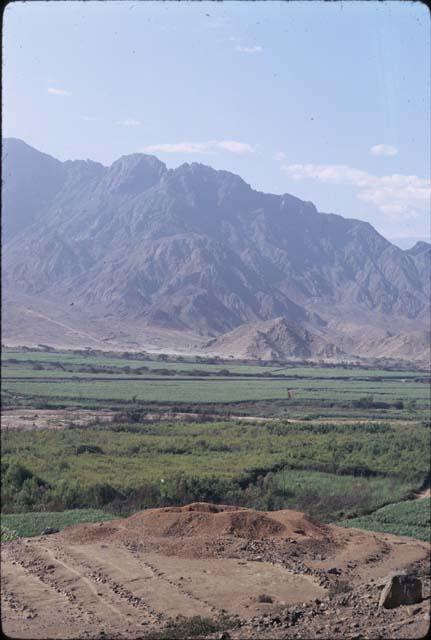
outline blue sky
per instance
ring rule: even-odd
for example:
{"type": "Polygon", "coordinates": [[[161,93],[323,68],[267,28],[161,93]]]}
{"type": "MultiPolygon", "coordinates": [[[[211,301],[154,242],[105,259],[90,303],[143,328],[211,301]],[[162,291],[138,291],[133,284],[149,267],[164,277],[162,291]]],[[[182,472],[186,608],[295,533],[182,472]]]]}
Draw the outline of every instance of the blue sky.
{"type": "Polygon", "coordinates": [[[402,2],[181,2],[38,2],[9,4],[4,12],[3,135],[17,137],[60,159],[90,158],[108,164],[121,155],[136,152],[154,153],[170,167],[194,161],[236,172],[257,189],[275,193],[291,193],[315,203],[319,210],[367,220],[388,238],[429,236],[430,184],[430,16],[425,4],[402,2]]]}

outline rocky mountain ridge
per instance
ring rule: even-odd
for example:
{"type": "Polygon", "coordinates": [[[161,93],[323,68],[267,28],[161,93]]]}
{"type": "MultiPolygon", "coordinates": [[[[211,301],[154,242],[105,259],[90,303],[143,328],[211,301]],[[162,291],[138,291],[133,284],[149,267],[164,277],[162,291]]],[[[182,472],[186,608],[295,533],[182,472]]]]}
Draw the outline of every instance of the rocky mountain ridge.
{"type": "Polygon", "coordinates": [[[109,167],[90,161],[59,161],[14,138],[3,141],[3,284],[4,288],[74,306],[74,312],[99,317],[109,315],[165,330],[193,331],[203,336],[215,337],[246,325],[283,319],[287,323],[281,333],[289,343],[293,325],[308,333],[306,351],[325,351],[325,341],[336,346],[336,323],[367,325],[397,334],[425,331],[429,316],[429,279],[431,246],[423,242],[404,252],[381,236],[369,223],[318,212],[314,205],[288,194],[276,195],[255,191],[237,175],[192,162],[171,170],[155,157],[142,154],[123,156],[109,167]]]}

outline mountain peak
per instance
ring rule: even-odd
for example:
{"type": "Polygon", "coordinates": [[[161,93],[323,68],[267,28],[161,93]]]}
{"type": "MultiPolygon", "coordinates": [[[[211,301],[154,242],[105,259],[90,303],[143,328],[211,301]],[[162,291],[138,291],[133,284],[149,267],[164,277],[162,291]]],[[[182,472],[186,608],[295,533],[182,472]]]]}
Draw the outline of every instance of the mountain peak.
{"type": "Polygon", "coordinates": [[[144,154],[136,153],[121,157],[110,165],[106,179],[108,184],[109,191],[124,194],[137,194],[157,184],[167,171],[166,165],[154,156],[144,154]]]}
{"type": "Polygon", "coordinates": [[[256,340],[269,354],[283,352],[308,353],[311,331],[331,333],[339,322],[370,326],[421,327],[429,309],[428,243],[418,243],[409,254],[387,242],[369,223],[330,214],[318,213],[314,205],[289,195],[267,194],[254,190],[237,175],[198,163],[186,164],[170,170],[157,158],[139,153],[121,157],[109,167],[83,161],[62,163],[34,150],[30,153],[8,153],[7,170],[4,176],[4,238],[9,237],[4,272],[15,290],[43,295],[51,299],[73,297],[86,313],[113,312],[151,324],[215,333],[232,330],[242,325],[266,321],[272,325],[257,327],[256,340]]]}
{"type": "Polygon", "coordinates": [[[195,162],[190,164],[186,163],[182,164],[171,172],[171,179],[174,184],[179,186],[188,191],[192,191],[201,198],[214,198],[218,201],[225,199],[227,197],[238,197],[249,194],[253,192],[252,188],[238,175],[228,171],[215,169],[208,165],[195,162]]]}
{"type": "Polygon", "coordinates": [[[59,160],[45,153],[38,150],[19,138],[10,137],[2,139],[2,152],[5,157],[11,156],[11,161],[15,164],[17,157],[21,161],[25,161],[29,158],[33,162],[37,156],[40,161],[49,162],[58,166],[62,164],[59,160]]]}
{"type": "Polygon", "coordinates": [[[423,241],[417,241],[413,247],[405,251],[410,255],[418,255],[424,252],[431,250],[431,244],[427,242],[423,241]]]}

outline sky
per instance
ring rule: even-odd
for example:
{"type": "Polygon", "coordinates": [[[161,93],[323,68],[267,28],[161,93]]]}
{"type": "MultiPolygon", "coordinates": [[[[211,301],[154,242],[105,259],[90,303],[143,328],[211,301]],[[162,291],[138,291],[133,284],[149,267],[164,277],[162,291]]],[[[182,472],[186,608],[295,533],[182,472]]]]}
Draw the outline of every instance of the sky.
{"type": "Polygon", "coordinates": [[[315,204],[319,210],[368,221],[382,234],[402,245],[430,235],[430,12],[421,2],[182,2],[77,2],[14,2],[7,5],[3,17],[3,137],[18,137],[36,148],[62,160],[90,158],[108,165],[122,155],[139,152],[155,154],[171,168],[186,162],[198,162],[237,173],[255,189],[278,194],[290,193],[315,204]]]}

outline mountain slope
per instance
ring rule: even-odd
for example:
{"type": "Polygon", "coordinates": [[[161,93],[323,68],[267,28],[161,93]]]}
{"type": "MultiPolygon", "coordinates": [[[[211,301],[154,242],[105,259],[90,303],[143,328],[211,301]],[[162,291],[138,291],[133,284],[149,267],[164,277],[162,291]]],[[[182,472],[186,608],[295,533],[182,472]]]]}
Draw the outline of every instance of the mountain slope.
{"type": "Polygon", "coordinates": [[[307,324],[300,324],[281,318],[242,326],[209,341],[201,348],[208,353],[225,357],[234,357],[244,359],[282,360],[295,358],[304,359],[327,358],[338,358],[345,355],[343,351],[330,341],[329,335],[307,324]]]}
{"type": "Polygon", "coordinates": [[[286,194],[281,196],[256,192],[238,176],[193,162],[169,171],[156,157],[139,154],[124,156],[108,167],[88,161],[60,162],[12,138],[4,143],[4,178],[3,199],[4,253],[3,281],[6,288],[75,305],[75,310],[100,316],[108,313],[145,324],[217,335],[243,325],[280,318],[321,331],[326,325],[342,321],[376,325],[401,331],[421,329],[429,309],[429,270],[431,247],[425,243],[405,252],[388,242],[367,223],[317,211],[313,204],[286,194]]]}

